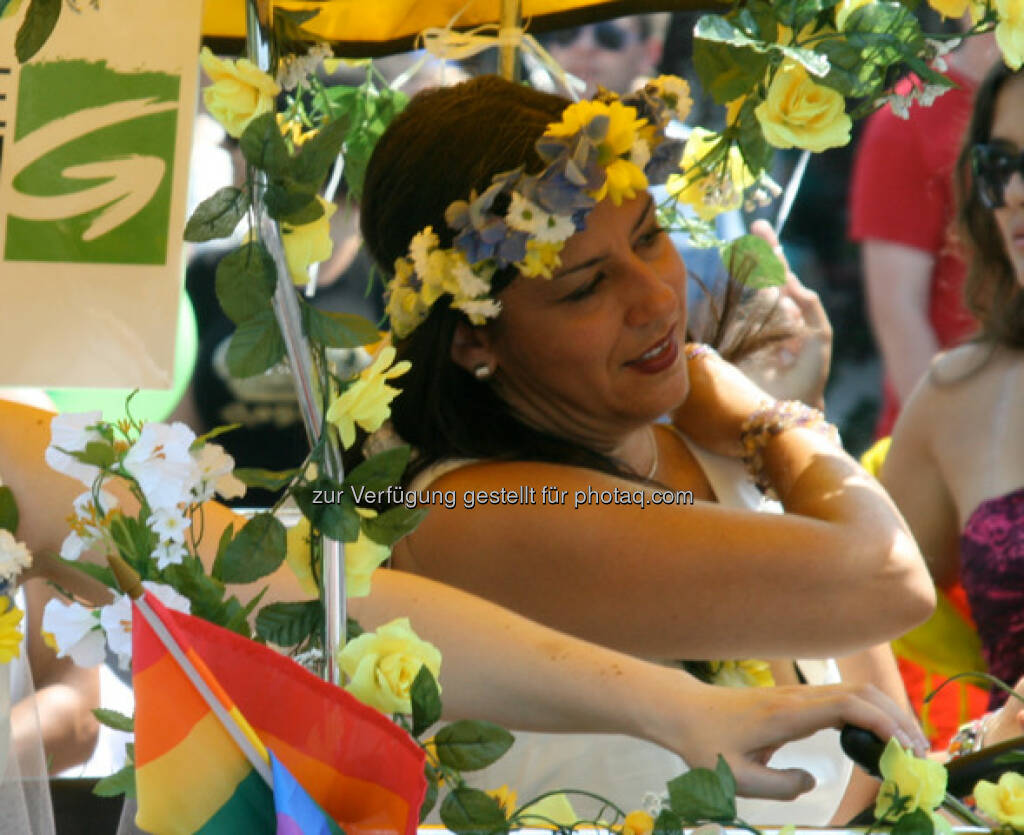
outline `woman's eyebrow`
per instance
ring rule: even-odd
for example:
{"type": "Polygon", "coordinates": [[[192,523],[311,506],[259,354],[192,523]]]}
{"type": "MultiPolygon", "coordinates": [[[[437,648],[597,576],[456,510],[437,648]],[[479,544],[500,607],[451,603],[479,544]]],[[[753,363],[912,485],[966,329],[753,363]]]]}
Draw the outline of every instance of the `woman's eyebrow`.
{"type": "MultiPolygon", "coordinates": [[[[589,259],[581,263],[563,271],[556,273],[552,278],[560,278],[580,270],[586,269],[597,264],[606,258],[607,254],[602,254],[589,259]]],[[[630,234],[631,236],[639,230],[650,215],[654,207],[654,203],[653,198],[648,195],[648,199],[644,210],[632,227],[630,234]]]]}

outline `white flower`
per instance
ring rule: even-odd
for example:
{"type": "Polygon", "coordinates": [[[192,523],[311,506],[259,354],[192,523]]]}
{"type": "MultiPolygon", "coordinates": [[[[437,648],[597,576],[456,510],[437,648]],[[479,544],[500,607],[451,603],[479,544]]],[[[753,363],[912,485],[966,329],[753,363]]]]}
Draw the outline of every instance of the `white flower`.
{"type": "Polygon", "coordinates": [[[98,467],[81,463],[63,451],[74,452],[83,451],[89,442],[104,440],[98,431],[86,428],[99,422],[103,418],[100,410],[91,412],[57,415],[51,420],[51,441],[44,454],[47,464],[55,470],[83,482],[90,487],[100,471],[98,467]]]}
{"type": "Polygon", "coordinates": [[[466,314],[472,324],[477,325],[484,325],[488,319],[497,317],[501,309],[499,301],[488,299],[474,300],[456,302],[454,306],[466,314]]]}
{"type": "Polygon", "coordinates": [[[7,529],[0,529],[0,583],[13,580],[24,570],[30,567],[32,563],[32,557],[26,545],[18,541],[7,529]]]}
{"type": "Polygon", "coordinates": [[[319,65],[324,59],[333,57],[333,50],[325,43],[317,43],[311,47],[305,56],[293,55],[287,56],[281,60],[276,79],[280,86],[288,91],[292,90],[301,83],[305,81],[306,77],[314,73],[319,65]]]}
{"type": "Polygon", "coordinates": [[[191,523],[189,519],[176,507],[157,508],[148,519],[148,525],[150,529],[157,533],[161,541],[170,541],[176,543],[185,543],[185,534],[191,523]]]}
{"type": "Polygon", "coordinates": [[[213,497],[214,491],[225,499],[241,498],[245,493],[245,484],[233,475],[234,460],[219,444],[205,443],[197,453],[193,453],[200,475],[199,485],[195,492],[197,501],[205,501],[213,497]]]}
{"type": "Polygon", "coordinates": [[[428,226],[412,238],[409,248],[409,256],[413,262],[416,273],[424,279],[429,273],[429,253],[439,246],[439,239],[433,232],[432,227],[428,226]]]}
{"type": "Polygon", "coordinates": [[[111,494],[103,490],[99,491],[100,509],[95,505],[92,491],[87,491],[79,495],[73,503],[76,518],[71,522],[72,530],[61,544],[60,556],[67,560],[78,560],[82,554],[102,541],[103,537],[99,525],[105,514],[118,505],[117,499],[111,494]]]}
{"type": "MultiPolygon", "coordinates": [[[[103,607],[100,611],[100,623],[105,632],[110,648],[118,657],[119,666],[123,670],[128,669],[132,655],[132,604],[128,595],[119,595],[114,603],[103,607]]],[[[186,613],[190,613],[190,601],[170,586],[150,581],[143,581],[142,585],[168,608],[186,613]]]]}
{"type": "Polygon", "coordinates": [[[577,231],[570,216],[548,214],[540,207],[513,191],[505,223],[516,230],[525,232],[538,241],[546,243],[561,243],[577,231]]]}
{"type": "Polygon", "coordinates": [[[98,541],[98,537],[92,536],[84,536],[73,530],[64,540],[61,546],[60,553],[61,558],[68,560],[78,560],[83,553],[91,548],[98,541]]]}
{"type": "Polygon", "coordinates": [[[196,436],[185,424],[178,422],[173,424],[149,423],[144,426],[139,438],[124,458],[124,467],[138,482],[146,499],[152,508],[172,507],[189,500],[199,478],[199,468],[189,449],[196,436]]]}
{"type": "Polygon", "coordinates": [[[158,569],[162,570],[173,564],[179,564],[183,562],[184,558],[188,553],[184,545],[178,542],[167,540],[160,543],[154,550],[152,556],[156,561],[158,569]]]}
{"type": "Polygon", "coordinates": [[[99,491],[100,508],[96,506],[91,489],[79,495],[73,502],[73,507],[78,518],[90,523],[103,516],[118,505],[116,497],[104,489],[99,491]]]}
{"type": "Polygon", "coordinates": [[[922,106],[928,107],[932,105],[936,99],[946,93],[950,88],[940,85],[934,85],[926,84],[918,93],[917,97],[922,106]]]}
{"type": "Polygon", "coordinates": [[[51,599],[44,608],[42,623],[43,636],[46,643],[55,649],[58,657],[71,657],[74,663],[82,667],[93,667],[102,662],[105,656],[105,643],[97,612],[86,608],[77,602],[67,604],[60,600],[51,599]]]}
{"type": "Polygon", "coordinates": [[[477,275],[465,259],[459,259],[452,265],[452,274],[458,285],[459,291],[459,296],[466,298],[476,298],[486,295],[490,289],[489,284],[477,275]]]}
{"type": "Polygon", "coordinates": [[[651,154],[650,144],[642,138],[638,138],[633,144],[630,149],[629,156],[629,161],[642,170],[644,170],[650,160],[651,154]]]}

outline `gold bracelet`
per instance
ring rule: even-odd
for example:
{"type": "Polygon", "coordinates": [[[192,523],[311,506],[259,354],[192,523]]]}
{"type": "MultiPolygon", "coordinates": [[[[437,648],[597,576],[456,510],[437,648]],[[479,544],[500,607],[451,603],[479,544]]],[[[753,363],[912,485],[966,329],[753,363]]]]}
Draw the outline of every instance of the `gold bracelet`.
{"type": "Polygon", "coordinates": [[[801,402],[792,400],[772,402],[757,409],[741,425],[740,439],[743,450],[742,460],[755,485],[770,498],[778,498],[766,475],[764,453],[770,439],[790,429],[799,427],[811,429],[826,437],[839,447],[840,443],[838,431],[835,426],[827,422],[820,411],[801,402]]]}

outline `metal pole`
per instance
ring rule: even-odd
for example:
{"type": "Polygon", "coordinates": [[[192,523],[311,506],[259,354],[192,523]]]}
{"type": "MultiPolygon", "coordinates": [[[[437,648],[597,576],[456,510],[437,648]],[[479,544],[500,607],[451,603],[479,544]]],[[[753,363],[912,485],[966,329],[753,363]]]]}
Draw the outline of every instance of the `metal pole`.
{"type": "MultiPolygon", "coordinates": [[[[275,263],[277,282],[272,304],[284,341],[296,388],[297,399],[311,446],[319,440],[323,419],[323,394],[310,346],[301,326],[301,311],[286,263],[279,227],[265,212],[260,199],[253,201],[261,237],[275,263]]],[[[345,644],[347,623],[344,562],[344,543],[323,537],[322,584],[322,600],[325,612],[324,679],[341,685],[341,675],[335,660],[335,652],[345,644]]],[[[273,74],[273,57],[270,42],[271,21],[269,0],[247,0],[247,52],[249,57],[261,70],[273,74]]],[[[329,435],[326,446],[325,466],[328,476],[341,481],[343,477],[342,459],[335,436],[329,435]]]]}
{"type": "MultiPolygon", "coordinates": [[[[499,46],[499,74],[504,78],[511,81],[517,80],[518,73],[517,50],[516,46],[512,44],[499,46]]],[[[520,28],[522,24],[522,17],[521,0],[502,0],[499,25],[501,29],[520,28]]]]}

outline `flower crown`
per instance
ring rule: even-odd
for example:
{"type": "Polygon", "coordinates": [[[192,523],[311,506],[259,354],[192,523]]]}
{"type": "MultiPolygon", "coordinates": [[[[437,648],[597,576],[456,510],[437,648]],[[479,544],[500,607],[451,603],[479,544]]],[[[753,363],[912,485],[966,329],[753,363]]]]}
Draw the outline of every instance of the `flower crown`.
{"type": "Polygon", "coordinates": [[[650,182],[662,183],[678,166],[683,144],[666,136],[665,129],[671,119],[684,120],[691,106],[688,83],[676,76],[661,76],[625,99],[602,89],[594,100],[585,100],[567,106],[560,121],[549,124],[534,146],[547,167],[537,174],[526,175],[523,166],[495,175],[487,189],[448,206],[444,217],[456,234],[453,247],[442,250],[438,236],[430,225],[413,237],[407,255],[397,258],[388,288],[387,310],[395,336],[404,338],[426,319],[433,304],[446,293],[451,296],[451,306],[460,310],[477,326],[500,313],[500,303],[490,295],[495,272],[512,265],[524,276],[550,278],[560,263],[560,252],[569,237],[584,228],[586,217],[599,201],[609,198],[616,206],[642,192],[650,182]]]}

